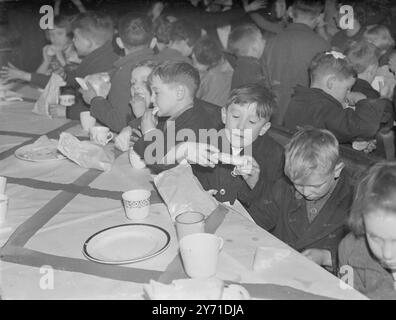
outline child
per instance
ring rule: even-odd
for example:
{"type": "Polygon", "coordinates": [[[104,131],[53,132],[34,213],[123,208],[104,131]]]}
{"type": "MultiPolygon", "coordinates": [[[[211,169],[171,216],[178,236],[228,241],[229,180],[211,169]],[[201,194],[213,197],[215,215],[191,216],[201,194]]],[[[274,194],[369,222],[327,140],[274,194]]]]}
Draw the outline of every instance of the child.
{"type": "Polygon", "coordinates": [[[271,84],[265,64],[263,66],[259,60],[262,57],[266,43],[259,28],[252,24],[245,24],[235,27],[231,32],[228,41],[228,49],[229,53],[226,57],[234,70],[231,86],[232,89],[249,84],[259,84],[264,87],[271,88],[271,84]]]}
{"type": "MultiPolygon", "coordinates": [[[[61,16],[56,16],[54,20],[54,28],[46,31],[47,37],[51,44],[47,45],[43,48],[43,61],[36,72],[39,74],[50,75],[54,72],[63,76],[65,71],[72,70],[76,68],[81,61],[80,60],[72,42],[71,21],[71,17],[61,16]]],[[[8,80],[13,80],[17,79],[30,81],[32,76],[30,73],[19,70],[13,66],[4,67],[1,74],[8,80]]]]}
{"type": "Polygon", "coordinates": [[[181,19],[182,20],[177,20],[171,23],[169,33],[169,42],[168,46],[161,51],[162,59],[163,61],[170,60],[174,61],[177,60],[191,63],[189,58],[192,53],[193,48],[195,44],[201,36],[201,31],[193,24],[185,20],[181,19]]]}
{"type": "Polygon", "coordinates": [[[364,33],[362,38],[376,46],[379,50],[381,58],[380,65],[384,65],[385,61],[381,57],[387,58],[384,56],[391,50],[395,48],[395,42],[389,30],[386,26],[380,25],[372,25],[367,27],[364,33]]]}
{"type": "MultiPolygon", "coordinates": [[[[131,82],[130,93],[131,98],[130,103],[135,120],[142,117],[151,104],[151,94],[148,83],[148,79],[149,75],[158,63],[152,60],[146,60],[136,65],[132,70],[130,84],[131,82]]],[[[134,143],[135,135],[141,133],[134,126],[135,121],[133,119],[129,124],[129,125],[122,129],[119,135],[115,139],[115,145],[120,151],[128,151],[131,142],[134,143]],[[132,133],[136,134],[132,137],[132,133]]]]}
{"type": "Polygon", "coordinates": [[[224,58],[220,44],[209,38],[204,38],[199,40],[194,47],[192,57],[193,65],[200,73],[201,83],[198,91],[196,97],[219,106],[223,107],[227,100],[230,92],[233,70],[229,63],[224,58]]]}
{"type": "Polygon", "coordinates": [[[224,202],[229,201],[233,203],[237,198],[244,204],[249,212],[249,206],[261,193],[263,182],[271,184],[283,176],[283,148],[269,136],[266,133],[271,126],[270,119],[276,106],[275,98],[271,91],[256,84],[252,84],[233,89],[226,105],[222,109],[222,118],[226,134],[226,147],[230,146],[228,152],[220,146],[220,151],[242,157],[246,162],[234,165],[226,163],[218,163],[214,169],[208,169],[197,172],[197,176],[205,190],[215,190],[215,196],[218,201],[224,202]],[[252,137],[247,139],[248,135],[252,137]]]}
{"type": "Polygon", "coordinates": [[[295,134],[285,148],[285,174],[287,178],[282,178],[274,184],[267,184],[260,199],[251,206],[250,212],[256,223],[316,263],[333,270],[337,268],[337,251],[339,243],[346,233],[345,222],[352,202],[353,190],[349,176],[343,169],[344,165],[340,159],[338,141],[332,133],[324,129],[306,128],[295,134]]]}
{"type": "Polygon", "coordinates": [[[396,299],[396,176],[396,162],[382,162],[374,165],[358,185],[349,219],[349,226],[352,232],[342,241],[339,247],[339,266],[342,274],[349,271],[341,268],[348,266],[353,277],[353,283],[348,283],[359,291],[371,298],[378,299],[396,299]]]}
{"type": "MultiPolygon", "coordinates": [[[[134,66],[147,59],[154,59],[154,52],[149,48],[152,38],[152,33],[151,26],[148,19],[142,15],[130,13],[120,19],[118,31],[119,37],[116,38],[117,45],[125,50],[125,56],[114,63],[114,68],[111,74],[111,88],[107,98],[96,96],[96,92],[92,88],[82,91],[85,102],[90,105],[91,115],[115,132],[120,132],[135,117],[133,114],[129,104],[130,100],[130,84],[131,72],[134,66]]],[[[74,115],[79,116],[78,111],[77,109],[74,115]]]]}
{"type": "Polygon", "coordinates": [[[293,23],[289,24],[286,28],[284,32],[280,33],[270,40],[267,45],[265,54],[266,54],[271,80],[276,86],[274,89],[279,99],[278,106],[278,113],[274,115],[273,123],[282,124],[293,90],[296,85],[309,86],[308,68],[312,59],[317,53],[325,51],[330,47],[329,43],[322,38],[313,31],[322,20],[322,14],[323,6],[319,1],[301,0],[296,0],[291,7],[292,19],[293,23]]]}
{"type": "Polygon", "coordinates": [[[292,129],[306,125],[310,125],[319,128],[328,129],[336,136],[340,143],[350,143],[358,138],[369,139],[374,137],[380,126],[386,104],[370,101],[362,94],[354,96],[354,100],[349,98],[349,103],[355,105],[355,110],[351,108],[342,108],[347,96],[347,94],[356,82],[356,73],[352,65],[346,57],[340,53],[335,51],[318,54],[312,61],[309,71],[311,80],[311,85],[309,89],[298,85],[295,89],[295,92],[290,102],[285,118],[285,126],[292,129]]]}
{"type": "Polygon", "coordinates": [[[155,38],[155,42],[153,43],[152,44],[154,50],[160,52],[164,50],[169,45],[170,39],[170,35],[171,21],[169,21],[167,17],[164,16],[160,16],[154,20],[153,23],[153,29],[155,38]]]}
{"type": "MultiPolygon", "coordinates": [[[[66,83],[76,89],[80,87],[74,78],[78,77],[83,78],[88,75],[103,72],[107,72],[112,69],[113,64],[119,57],[115,52],[112,44],[112,40],[114,32],[114,26],[111,17],[105,14],[91,11],[92,12],[80,13],[72,23],[73,35],[74,33],[73,42],[78,54],[82,61],[78,68],[72,71],[66,73],[66,83]]],[[[76,102],[73,106],[67,108],[61,105],[50,105],[49,112],[52,117],[57,117],[73,119],[79,119],[80,112],[88,109],[81,97],[77,97],[76,102]]],[[[38,74],[32,74],[32,83],[45,86],[49,79],[48,75],[40,78],[38,74]]]]}
{"type": "MultiPolygon", "coordinates": [[[[146,111],[141,120],[141,131],[143,135],[134,145],[134,149],[155,173],[171,167],[165,160],[165,156],[175,147],[179,145],[178,141],[168,141],[168,133],[171,129],[170,135],[176,137],[181,130],[184,129],[193,134],[195,138],[199,137],[199,129],[210,129],[215,128],[213,117],[200,106],[198,101],[194,99],[200,83],[199,74],[197,70],[188,63],[180,62],[164,62],[157,66],[152,72],[149,77],[149,81],[151,89],[154,108],[159,111],[154,117],[152,108],[146,111]],[[153,142],[151,141],[153,137],[152,132],[161,136],[153,142]],[[159,118],[166,119],[166,121],[157,122],[159,118]],[[152,151],[156,151],[155,156],[152,151]]],[[[207,150],[213,150],[213,148],[209,148],[204,150],[199,150],[198,154],[203,154],[207,157],[207,150]]],[[[195,145],[191,147],[191,151],[195,152],[195,145]]],[[[189,144],[182,144],[188,149],[189,144]]],[[[176,163],[172,161],[172,166],[176,163]]]]}

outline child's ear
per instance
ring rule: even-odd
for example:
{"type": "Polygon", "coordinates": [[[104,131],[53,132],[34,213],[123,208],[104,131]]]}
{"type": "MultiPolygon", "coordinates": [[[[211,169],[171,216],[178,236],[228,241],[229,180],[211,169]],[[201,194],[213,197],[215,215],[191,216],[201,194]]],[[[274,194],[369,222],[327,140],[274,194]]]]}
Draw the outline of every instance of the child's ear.
{"type": "Polygon", "coordinates": [[[125,47],[123,43],[123,42],[120,37],[116,37],[116,44],[121,48],[119,49],[124,49],[125,47]]]}
{"type": "Polygon", "coordinates": [[[221,110],[221,118],[223,123],[226,124],[227,111],[226,107],[222,107],[221,110]]]}
{"type": "Polygon", "coordinates": [[[176,92],[176,98],[179,100],[183,100],[183,99],[187,93],[186,91],[186,87],[182,85],[179,85],[175,88],[176,92]]]}
{"type": "Polygon", "coordinates": [[[345,166],[346,165],[342,162],[340,162],[335,166],[334,173],[334,177],[335,179],[339,178],[342,171],[345,166]]]}
{"type": "Polygon", "coordinates": [[[326,81],[326,87],[330,90],[332,90],[334,86],[334,81],[335,83],[336,77],[332,75],[328,77],[326,81]]]}
{"type": "Polygon", "coordinates": [[[262,136],[269,130],[271,126],[271,122],[266,122],[268,123],[265,123],[263,127],[261,129],[259,135],[262,136]]]}

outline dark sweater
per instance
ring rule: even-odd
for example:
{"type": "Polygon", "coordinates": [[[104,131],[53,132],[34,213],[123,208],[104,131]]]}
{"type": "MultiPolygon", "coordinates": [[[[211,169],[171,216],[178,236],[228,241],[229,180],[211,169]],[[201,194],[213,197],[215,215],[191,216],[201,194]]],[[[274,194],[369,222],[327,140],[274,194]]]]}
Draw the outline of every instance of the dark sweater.
{"type": "Polygon", "coordinates": [[[356,110],[349,108],[344,109],[340,102],[322,90],[317,88],[306,88],[301,86],[297,86],[294,94],[288,108],[285,118],[285,126],[290,129],[296,129],[300,127],[308,125],[318,128],[327,129],[334,133],[340,143],[346,143],[354,141],[357,138],[370,139],[374,137],[379,129],[384,111],[385,105],[384,101],[365,99],[357,103],[356,110]]]}

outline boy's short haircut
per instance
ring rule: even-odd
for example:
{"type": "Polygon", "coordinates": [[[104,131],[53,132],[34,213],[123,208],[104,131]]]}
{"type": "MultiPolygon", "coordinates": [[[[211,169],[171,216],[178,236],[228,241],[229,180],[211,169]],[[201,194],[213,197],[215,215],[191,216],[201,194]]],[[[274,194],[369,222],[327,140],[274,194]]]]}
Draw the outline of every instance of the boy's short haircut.
{"type": "Polygon", "coordinates": [[[382,25],[371,25],[370,27],[369,25],[363,35],[363,39],[373,44],[381,51],[386,51],[394,47],[395,46],[395,42],[389,30],[386,26],[382,25]]]}
{"type": "Polygon", "coordinates": [[[313,172],[325,175],[329,174],[339,162],[339,144],[334,134],[327,130],[309,127],[305,127],[296,133],[285,147],[285,173],[291,181],[297,181],[309,177],[313,172]]]}
{"type": "Polygon", "coordinates": [[[322,0],[295,0],[292,6],[292,11],[294,16],[297,17],[301,16],[308,17],[312,19],[316,18],[323,12],[324,8],[324,1],[322,0]]]}
{"type": "Polygon", "coordinates": [[[253,45],[258,41],[261,41],[263,36],[260,29],[256,25],[248,23],[250,24],[243,24],[235,27],[231,32],[229,36],[228,43],[228,51],[238,56],[248,56],[249,48],[253,45]]]}
{"type": "Polygon", "coordinates": [[[378,48],[372,44],[364,40],[357,42],[353,42],[347,49],[345,53],[348,58],[352,64],[356,72],[359,74],[363,73],[368,67],[374,65],[378,65],[379,61],[380,53],[378,48]]]}
{"type": "Polygon", "coordinates": [[[161,81],[167,84],[176,84],[186,86],[189,90],[192,97],[194,97],[200,85],[200,79],[199,72],[192,66],[189,63],[172,61],[167,61],[160,64],[154,68],[149,77],[148,81],[151,83],[153,78],[157,76],[161,79],[161,81]]]}
{"type": "Polygon", "coordinates": [[[355,236],[362,236],[365,234],[365,230],[363,217],[368,214],[380,210],[389,214],[396,215],[396,161],[383,161],[373,165],[361,180],[356,189],[353,203],[351,208],[351,212],[348,221],[348,225],[355,236]]]}
{"type": "Polygon", "coordinates": [[[91,39],[98,44],[102,45],[108,41],[112,40],[114,32],[114,25],[113,21],[109,15],[99,12],[91,11],[86,12],[78,14],[72,23],[72,27],[73,31],[77,29],[87,38],[91,39]]]}
{"type": "Polygon", "coordinates": [[[337,58],[332,54],[327,52],[325,53],[320,53],[315,56],[311,62],[309,69],[309,73],[311,81],[311,84],[331,74],[335,75],[339,80],[344,80],[352,78],[350,77],[356,78],[357,74],[352,64],[347,57],[343,58],[337,58]]]}
{"type": "Polygon", "coordinates": [[[232,104],[237,104],[241,105],[255,103],[257,104],[256,110],[259,118],[263,118],[270,122],[271,117],[275,111],[277,107],[276,98],[272,91],[265,87],[261,86],[257,84],[248,84],[232,90],[226,104],[226,109],[232,104]]]}
{"type": "Polygon", "coordinates": [[[169,40],[172,42],[185,40],[190,47],[193,47],[200,37],[201,36],[201,32],[199,28],[198,28],[193,24],[185,20],[181,19],[175,21],[171,23],[169,35],[169,40]]]}
{"type": "Polygon", "coordinates": [[[223,56],[222,48],[220,44],[216,41],[208,37],[206,37],[201,39],[196,43],[194,47],[193,52],[197,61],[201,64],[209,67],[210,68],[216,66],[221,60],[223,56]]]}
{"type": "Polygon", "coordinates": [[[121,18],[119,22],[118,33],[123,43],[127,48],[131,48],[149,44],[153,37],[151,24],[147,17],[144,15],[133,13],[128,13],[121,18]]]}
{"type": "Polygon", "coordinates": [[[164,16],[159,16],[153,23],[153,32],[155,37],[157,38],[158,42],[165,44],[169,44],[170,40],[170,36],[171,22],[164,16]]]}

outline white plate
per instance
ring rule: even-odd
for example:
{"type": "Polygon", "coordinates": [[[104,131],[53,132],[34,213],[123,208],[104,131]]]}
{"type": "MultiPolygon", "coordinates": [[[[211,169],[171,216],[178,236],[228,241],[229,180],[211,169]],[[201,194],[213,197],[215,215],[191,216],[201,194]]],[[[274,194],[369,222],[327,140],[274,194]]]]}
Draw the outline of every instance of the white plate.
{"type": "MultiPolygon", "coordinates": [[[[67,158],[58,151],[56,146],[48,146],[38,147],[33,145],[35,144],[31,144],[27,145],[21,147],[14,152],[15,156],[19,159],[28,161],[39,162],[51,161],[58,160],[62,160],[67,158]]],[[[55,142],[57,141],[52,139],[50,140],[55,142]]]]}
{"type": "Polygon", "coordinates": [[[101,263],[108,264],[127,264],[137,262],[151,258],[161,253],[166,250],[170,243],[170,236],[168,232],[160,227],[153,225],[136,223],[138,224],[127,224],[110,227],[96,233],[87,239],[83,246],[83,254],[90,260],[101,263]]]}

